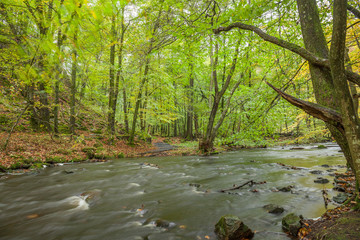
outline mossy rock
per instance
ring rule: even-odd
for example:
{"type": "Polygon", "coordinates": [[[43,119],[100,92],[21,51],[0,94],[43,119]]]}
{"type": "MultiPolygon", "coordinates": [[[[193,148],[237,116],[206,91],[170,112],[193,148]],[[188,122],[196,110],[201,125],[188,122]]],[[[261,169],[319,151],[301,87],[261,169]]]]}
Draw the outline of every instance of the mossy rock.
{"type": "Polygon", "coordinates": [[[26,164],[22,162],[17,162],[13,164],[9,167],[10,170],[23,169],[29,169],[31,166],[31,164],[26,164]]]}
{"type": "Polygon", "coordinates": [[[300,222],[301,218],[295,214],[293,213],[291,213],[287,215],[282,219],[282,229],[286,232],[293,236],[297,236],[298,232],[301,227],[301,223],[300,222]]]}
{"type": "Polygon", "coordinates": [[[324,145],[318,145],[317,148],[320,149],[325,149],[328,148],[324,145]]]}
{"type": "Polygon", "coordinates": [[[111,159],[111,157],[110,156],[103,153],[95,153],[93,158],[96,159],[103,160],[107,159],[111,159]]]}
{"type": "Polygon", "coordinates": [[[223,215],[215,226],[215,232],[219,240],[232,240],[251,239],[254,235],[254,234],[251,229],[246,226],[237,216],[231,215],[225,215],[224,217],[223,215]]]}
{"type": "Polygon", "coordinates": [[[7,168],[1,165],[0,166],[0,172],[6,172],[7,168]]]}
{"type": "Polygon", "coordinates": [[[121,152],[119,154],[118,152],[115,156],[115,158],[124,158],[125,156],[125,154],[121,152]]]}
{"type": "Polygon", "coordinates": [[[42,163],[33,163],[30,168],[33,169],[39,169],[44,168],[42,167],[47,164],[42,163]]]}

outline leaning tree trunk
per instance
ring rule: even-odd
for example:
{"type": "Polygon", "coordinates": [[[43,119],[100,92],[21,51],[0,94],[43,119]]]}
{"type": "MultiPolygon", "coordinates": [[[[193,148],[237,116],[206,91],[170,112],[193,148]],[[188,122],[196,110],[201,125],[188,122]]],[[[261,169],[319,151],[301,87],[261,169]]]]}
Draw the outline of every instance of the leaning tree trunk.
{"type": "MultiPolygon", "coordinates": [[[[316,1],[314,0],[297,0],[298,9],[301,25],[302,34],[305,46],[306,49],[319,57],[327,59],[329,55],[327,44],[321,25],[317,8],[316,1]]],[[[330,69],[325,68],[309,63],[311,78],[317,103],[336,110],[339,110],[339,105],[336,100],[333,80],[330,69]]],[[[352,164],[352,158],[347,140],[343,133],[342,133],[333,125],[326,123],[327,126],[333,136],[343,151],[348,163],[352,164]]]]}
{"type": "Polygon", "coordinates": [[[342,115],[345,134],[349,147],[351,156],[353,161],[352,163],[352,167],[356,177],[356,190],[358,193],[358,182],[360,179],[360,132],[359,123],[350,92],[345,72],[345,65],[344,61],[345,57],[346,26],[347,16],[347,1],[343,0],[335,0],[333,10],[333,24],[332,43],[330,53],[330,65],[333,78],[336,96],[338,97],[342,115]]]}

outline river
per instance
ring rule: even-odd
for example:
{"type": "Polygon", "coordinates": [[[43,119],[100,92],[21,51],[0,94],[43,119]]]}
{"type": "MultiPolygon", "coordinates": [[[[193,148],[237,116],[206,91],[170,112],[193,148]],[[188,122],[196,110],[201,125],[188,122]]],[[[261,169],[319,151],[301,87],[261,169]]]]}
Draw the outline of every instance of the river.
{"type": "Polygon", "coordinates": [[[36,173],[11,176],[0,176],[0,239],[14,239],[18,240],[35,239],[76,239],[93,240],[118,239],[122,240],[143,239],[169,240],[174,239],[215,239],[214,226],[222,215],[231,214],[239,216],[251,229],[256,231],[254,239],[289,239],[281,230],[281,218],[291,212],[302,215],[307,218],[318,218],[325,210],[321,190],[326,188],[331,196],[337,193],[331,189],[333,177],[329,176],[331,169],[336,169],[340,172],[344,171],[345,160],[338,147],[330,143],[328,149],[318,149],[313,145],[308,145],[302,150],[290,150],[291,147],[245,150],[224,153],[214,156],[158,157],[115,160],[103,163],[94,163],[72,164],[42,170],[36,173]],[[277,204],[285,208],[285,212],[279,215],[270,214],[264,210],[263,206],[270,203],[277,204]],[[250,180],[267,183],[246,186],[230,193],[219,193],[219,189],[225,189],[245,183],[250,180]],[[157,219],[165,220],[170,226],[166,228],[156,227],[154,223],[157,219]],[[293,185],[292,192],[275,192],[275,188],[293,185]],[[320,176],[331,181],[327,184],[318,184],[313,181],[320,176]],[[304,168],[300,170],[288,169],[278,163],[304,168]],[[322,170],[322,175],[311,174],[310,170],[322,170]],[[330,167],[320,166],[327,163],[330,167]]]}

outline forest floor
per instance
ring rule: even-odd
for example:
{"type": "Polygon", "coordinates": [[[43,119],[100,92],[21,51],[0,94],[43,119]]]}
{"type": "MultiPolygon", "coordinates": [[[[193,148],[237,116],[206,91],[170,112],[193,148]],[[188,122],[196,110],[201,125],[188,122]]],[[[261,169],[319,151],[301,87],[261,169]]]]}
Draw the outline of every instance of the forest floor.
{"type": "MultiPolygon", "coordinates": [[[[113,159],[127,157],[131,158],[136,157],[163,156],[176,155],[184,156],[187,155],[196,155],[200,154],[197,148],[196,142],[182,142],[180,138],[170,138],[158,137],[154,139],[151,144],[144,141],[136,141],[134,145],[128,145],[126,141],[117,139],[112,141],[102,134],[95,134],[84,131],[77,131],[78,135],[71,139],[71,135],[61,135],[57,138],[47,133],[19,132],[14,132],[11,137],[5,152],[0,150],[0,171],[24,169],[41,167],[45,164],[53,164],[67,162],[98,161],[105,161],[108,159],[113,159]]],[[[0,145],[3,146],[8,136],[8,132],[0,132],[0,145]]]]}

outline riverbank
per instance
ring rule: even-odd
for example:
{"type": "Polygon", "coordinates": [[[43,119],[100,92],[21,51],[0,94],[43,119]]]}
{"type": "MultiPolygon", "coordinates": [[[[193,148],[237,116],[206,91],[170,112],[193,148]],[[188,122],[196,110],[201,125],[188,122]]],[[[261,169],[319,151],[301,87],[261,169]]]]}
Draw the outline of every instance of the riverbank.
{"type": "MultiPolygon", "coordinates": [[[[47,133],[39,133],[17,132],[13,133],[11,137],[6,151],[0,151],[0,171],[16,171],[20,169],[40,168],[44,165],[72,162],[95,161],[103,161],[108,159],[142,157],[172,155],[176,155],[183,156],[200,154],[197,149],[196,142],[182,142],[180,138],[163,138],[159,137],[155,139],[150,143],[141,140],[136,141],[134,145],[128,145],[126,140],[122,139],[110,140],[106,135],[90,133],[85,131],[79,131],[77,136],[71,139],[71,135],[61,135],[56,138],[47,133]],[[163,142],[178,146],[175,148],[168,148],[160,149],[157,145],[163,142]]],[[[0,132],[0,137],[2,146],[9,133],[5,132],[0,132]]]]}
{"type": "MultiPolygon", "coordinates": [[[[335,176],[334,181],[335,188],[341,192],[338,196],[344,196],[344,203],[338,207],[326,211],[319,219],[313,220],[309,219],[303,221],[303,228],[300,230],[298,235],[300,240],[318,240],[322,239],[335,240],[337,239],[356,240],[360,239],[360,203],[358,199],[356,199],[355,188],[355,178],[352,172],[349,171],[344,174],[339,174],[335,176]]],[[[331,201],[324,195],[324,202],[331,201]]]]}
{"type": "MultiPolygon", "coordinates": [[[[0,151],[0,172],[11,171],[26,170],[32,168],[41,168],[45,165],[73,162],[96,161],[104,161],[108,159],[141,157],[164,156],[182,156],[199,155],[203,154],[198,149],[198,141],[187,141],[178,137],[154,137],[150,143],[142,140],[137,140],[134,145],[128,145],[125,137],[121,137],[111,140],[107,135],[99,133],[94,133],[87,131],[77,131],[78,135],[71,138],[71,135],[63,134],[56,137],[48,133],[40,132],[32,132],[20,131],[12,134],[6,151],[0,151]],[[169,144],[175,147],[162,149],[160,143],[169,144]]],[[[226,151],[248,148],[262,148],[270,146],[274,146],[294,144],[299,144],[298,140],[294,138],[280,138],[278,139],[269,139],[259,142],[261,143],[249,142],[244,145],[237,146],[229,145],[217,145],[213,154],[226,151]]],[[[0,143],[2,147],[8,136],[7,132],[2,131],[0,134],[0,143]]]]}

